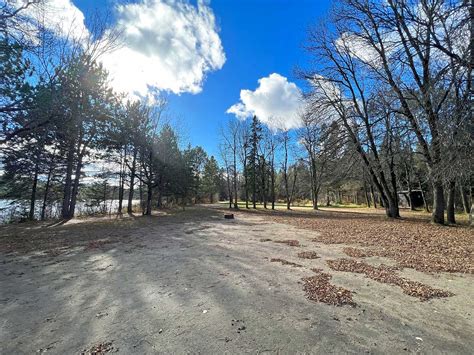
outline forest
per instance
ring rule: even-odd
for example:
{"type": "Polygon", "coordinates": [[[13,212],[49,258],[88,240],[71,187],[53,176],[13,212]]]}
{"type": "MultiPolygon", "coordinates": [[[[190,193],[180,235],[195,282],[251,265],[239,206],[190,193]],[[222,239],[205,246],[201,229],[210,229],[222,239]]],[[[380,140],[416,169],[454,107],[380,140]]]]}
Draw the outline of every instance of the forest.
{"type": "MultiPolygon", "coordinates": [[[[234,121],[229,123],[223,131],[223,160],[226,170],[229,195],[251,202],[271,203],[273,208],[276,200],[284,200],[289,210],[293,201],[308,200],[316,210],[319,205],[342,204],[341,190],[350,196],[343,202],[384,207],[389,218],[398,218],[400,207],[419,208],[432,213],[432,222],[456,224],[456,211],[470,214],[472,201],[472,57],[469,52],[473,42],[469,30],[469,2],[421,1],[416,8],[411,2],[388,1],[388,7],[374,2],[353,0],[336,4],[331,17],[310,29],[305,47],[312,64],[311,69],[298,69],[297,74],[308,81],[308,89],[304,94],[304,104],[300,114],[302,127],[296,130],[262,128],[256,116],[251,123],[234,121]]],[[[274,117],[277,128],[279,118],[274,117]]]]}
{"type": "MultiPolygon", "coordinates": [[[[150,215],[153,208],[161,208],[165,199],[168,205],[182,205],[209,200],[213,203],[221,182],[221,172],[214,157],[209,157],[201,147],[192,147],[181,139],[179,130],[173,126],[173,118],[167,114],[167,100],[162,97],[130,99],[110,87],[107,72],[99,61],[100,56],[118,44],[118,34],[105,32],[102,20],[97,19],[95,36],[101,38],[100,42],[80,43],[72,38],[61,39],[41,26],[35,29],[35,35],[41,38],[41,43],[31,42],[32,30],[22,25],[29,20],[21,17],[21,11],[8,13],[8,6],[2,16],[1,95],[0,112],[2,119],[2,156],[1,197],[10,203],[2,208],[10,212],[9,218],[13,220],[59,218],[69,219],[74,217],[78,200],[86,202],[93,212],[118,214],[131,213],[136,206],[144,215],[150,215]],[[112,212],[107,202],[116,199],[112,212]]],[[[36,5],[34,1],[29,1],[24,7],[36,5]]]]}
{"type": "Polygon", "coordinates": [[[100,355],[110,353],[141,354],[405,354],[472,354],[474,334],[473,152],[474,0],[295,0],[266,1],[150,0],[0,0],[0,325],[0,353],[100,355]]]}
{"type": "Polygon", "coordinates": [[[10,217],[28,219],[73,218],[78,199],[107,210],[106,201],[117,200],[113,213],[131,212],[136,198],[143,215],[166,204],[183,205],[220,199],[229,201],[229,207],[238,208],[238,199],[255,208],[257,202],[273,208],[278,201],[287,205],[309,203],[313,206],[349,203],[385,208],[388,217],[398,218],[400,206],[423,209],[432,213],[432,221],[454,223],[456,212],[470,213],[472,201],[472,164],[471,60],[469,53],[467,3],[427,2],[421,11],[394,2],[384,8],[362,1],[350,1],[334,8],[332,17],[310,29],[305,47],[312,66],[295,72],[308,83],[300,113],[301,127],[295,130],[278,129],[278,117],[274,117],[276,130],[261,124],[256,116],[251,120],[231,119],[220,128],[220,157],[208,157],[203,148],[186,145],[167,110],[167,100],[162,96],[131,99],[113,90],[108,83],[108,74],[100,62],[101,55],[119,44],[120,34],[107,31],[104,23],[97,17],[94,36],[102,40],[83,44],[70,39],[59,39],[42,27],[34,29],[41,42],[32,41],[29,27],[23,26],[22,11],[8,12],[8,6],[2,16],[1,104],[2,130],[2,198],[12,204],[19,203],[10,217]]]}

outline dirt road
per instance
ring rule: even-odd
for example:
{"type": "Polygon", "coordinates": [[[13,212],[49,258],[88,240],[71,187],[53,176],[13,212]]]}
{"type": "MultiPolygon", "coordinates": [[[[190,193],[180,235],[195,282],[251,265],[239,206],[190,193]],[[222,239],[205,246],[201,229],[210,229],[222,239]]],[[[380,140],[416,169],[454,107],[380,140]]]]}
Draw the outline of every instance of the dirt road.
{"type": "MultiPolygon", "coordinates": [[[[224,220],[222,212],[214,208],[197,207],[177,214],[76,223],[54,226],[37,224],[0,227],[0,353],[5,354],[40,353],[77,354],[95,348],[127,354],[180,353],[381,353],[471,353],[474,348],[473,291],[474,275],[451,273],[428,274],[408,269],[398,271],[401,276],[451,292],[454,296],[423,302],[406,294],[398,287],[381,283],[359,274],[330,270],[326,260],[347,257],[342,251],[344,244],[329,245],[311,241],[320,232],[269,221],[260,215],[238,214],[236,220],[224,220]],[[332,275],[331,283],[351,291],[356,306],[334,306],[306,299],[302,278],[314,275],[313,268],[319,268],[332,275]],[[314,251],[320,258],[303,260],[296,255],[303,251],[314,251]],[[302,267],[270,262],[272,258],[292,262],[302,267]],[[300,247],[276,242],[289,239],[299,241],[300,247]]],[[[375,265],[394,261],[378,257],[365,260],[375,265]]]]}

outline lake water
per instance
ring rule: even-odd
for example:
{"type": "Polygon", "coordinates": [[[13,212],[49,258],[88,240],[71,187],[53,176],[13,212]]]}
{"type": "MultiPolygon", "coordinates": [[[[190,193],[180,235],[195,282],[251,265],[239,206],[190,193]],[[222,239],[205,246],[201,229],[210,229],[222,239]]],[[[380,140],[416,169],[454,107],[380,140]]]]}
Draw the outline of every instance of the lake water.
{"type": "MultiPolygon", "coordinates": [[[[0,199],[0,223],[5,223],[27,217],[29,210],[29,201],[23,201],[25,202],[4,199],[0,199]]],[[[113,214],[117,212],[119,200],[106,200],[98,205],[89,201],[78,201],[76,205],[75,216],[93,215],[99,213],[109,213],[113,214]]],[[[47,206],[46,211],[46,218],[59,218],[61,211],[61,201],[47,206]]],[[[39,219],[41,214],[42,201],[37,201],[35,208],[35,218],[39,219]]],[[[125,212],[129,200],[123,200],[123,209],[125,212]]],[[[138,200],[133,200],[133,205],[139,205],[140,201],[138,200]]]]}

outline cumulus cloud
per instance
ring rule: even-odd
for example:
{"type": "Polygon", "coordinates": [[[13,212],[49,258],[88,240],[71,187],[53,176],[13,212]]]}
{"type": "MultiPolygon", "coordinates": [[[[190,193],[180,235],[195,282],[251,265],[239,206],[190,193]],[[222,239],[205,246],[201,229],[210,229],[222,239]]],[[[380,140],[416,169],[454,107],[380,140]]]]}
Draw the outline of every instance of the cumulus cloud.
{"type": "Polygon", "coordinates": [[[193,93],[199,93],[202,89],[203,82],[207,73],[220,69],[224,64],[226,59],[217,28],[214,13],[204,0],[198,0],[196,7],[185,0],[141,0],[143,1],[118,6],[118,20],[115,27],[123,33],[123,46],[112,52],[105,55],[102,60],[110,75],[112,85],[119,91],[128,93],[132,95],[145,96],[154,90],[167,91],[177,94],[186,92],[193,93]]]}
{"type": "Polygon", "coordinates": [[[254,91],[250,90],[241,90],[240,95],[240,101],[229,108],[226,112],[234,115],[240,119],[245,119],[254,115],[258,117],[260,121],[272,129],[289,129],[301,127],[301,120],[299,115],[302,105],[301,91],[294,83],[289,82],[287,78],[276,73],[274,73],[258,80],[258,86],[254,91]]]}
{"type": "MultiPolygon", "coordinates": [[[[133,97],[151,97],[156,91],[165,91],[177,94],[185,93],[200,93],[206,75],[210,72],[221,69],[226,60],[214,14],[207,0],[198,0],[195,6],[187,0],[139,0],[133,3],[120,4],[116,6],[116,21],[109,30],[122,34],[121,45],[111,51],[106,52],[100,58],[109,73],[111,83],[115,90],[128,94],[133,97]]],[[[69,0],[45,0],[21,12],[33,22],[53,31],[58,36],[78,41],[89,40],[91,35],[85,24],[84,14],[69,0]]],[[[19,7],[23,0],[15,0],[19,7]]]]}
{"type": "MultiPolygon", "coordinates": [[[[29,33],[31,41],[36,41],[35,37],[38,26],[43,27],[58,36],[64,38],[68,38],[75,41],[81,41],[88,38],[90,34],[86,27],[84,14],[69,0],[45,0],[33,4],[21,11],[21,15],[30,19],[31,22],[27,22],[23,23],[24,28],[20,29],[25,33],[29,33]]],[[[24,5],[24,0],[14,0],[13,5],[19,7],[24,5]]]]}

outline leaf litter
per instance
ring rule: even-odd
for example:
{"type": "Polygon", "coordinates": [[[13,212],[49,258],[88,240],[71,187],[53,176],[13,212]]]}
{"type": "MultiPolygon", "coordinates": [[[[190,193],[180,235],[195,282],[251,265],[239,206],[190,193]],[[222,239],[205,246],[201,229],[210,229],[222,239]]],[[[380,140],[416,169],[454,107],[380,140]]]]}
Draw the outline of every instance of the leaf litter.
{"type": "Polygon", "coordinates": [[[297,240],[277,240],[279,241],[274,241],[275,243],[286,244],[289,246],[299,247],[300,245],[299,241],[297,240]]]}
{"type": "Polygon", "coordinates": [[[310,300],[336,306],[341,306],[345,305],[356,306],[356,304],[353,300],[351,291],[342,287],[336,286],[330,283],[332,277],[329,273],[317,272],[320,270],[314,269],[316,274],[312,276],[301,278],[304,284],[303,289],[306,293],[306,297],[310,300]]]}
{"type": "Polygon", "coordinates": [[[295,263],[279,258],[272,258],[271,257],[270,262],[279,262],[283,265],[286,265],[296,267],[302,267],[302,265],[295,263]]]}
{"type": "Polygon", "coordinates": [[[395,271],[398,269],[393,267],[382,264],[378,266],[373,266],[365,262],[348,259],[344,259],[328,260],[327,263],[332,270],[364,274],[367,277],[378,282],[393,285],[399,286],[403,291],[406,294],[413,297],[417,297],[422,301],[426,301],[433,298],[449,297],[455,295],[452,293],[444,290],[433,288],[420,282],[409,280],[400,276],[395,271]]]}
{"type": "Polygon", "coordinates": [[[300,258],[305,259],[315,259],[320,258],[316,252],[312,251],[302,251],[304,252],[300,252],[296,255],[300,258]]]}
{"type": "Polygon", "coordinates": [[[319,235],[312,241],[327,244],[348,244],[357,245],[369,249],[347,248],[346,253],[350,256],[359,257],[378,256],[385,257],[395,260],[400,267],[406,267],[425,272],[454,272],[474,274],[474,235],[471,228],[463,226],[443,226],[430,223],[426,215],[422,216],[414,214],[408,218],[396,219],[388,219],[377,212],[369,213],[322,211],[315,213],[296,211],[285,211],[265,212],[241,211],[247,213],[265,214],[265,219],[319,232],[319,235]]]}

